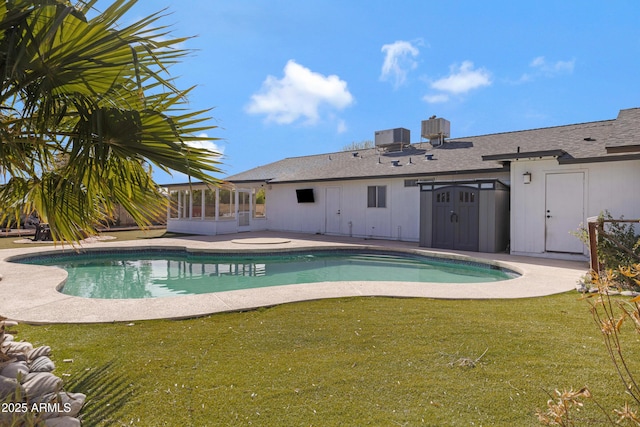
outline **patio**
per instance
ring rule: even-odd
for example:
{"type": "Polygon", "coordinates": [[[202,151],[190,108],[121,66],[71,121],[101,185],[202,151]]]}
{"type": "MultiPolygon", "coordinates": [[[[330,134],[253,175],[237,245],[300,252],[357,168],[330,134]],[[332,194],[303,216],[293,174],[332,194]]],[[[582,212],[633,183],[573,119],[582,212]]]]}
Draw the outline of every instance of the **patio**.
{"type": "Polygon", "coordinates": [[[358,247],[422,253],[438,257],[461,258],[493,263],[518,271],[522,275],[515,279],[492,283],[458,284],[390,282],[347,282],[292,285],[176,297],[122,300],[89,299],[65,295],[55,289],[66,279],[66,272],[57,268],[13,263],[8,263],[5,259],[18,255],[57,250],[71,251],[71,248],[30,247],[0,250],[0,270],[4,278],[0,281],[3,297],[0,303],[0,314],[21,322],[35,324],[62,323],[126,322],[147,319],[167,319],[188,318],[221,312],[242,311],[292,302],[328,298],[360,296],[413,297],[451,299],[497,299],[538,297],[574,290],[577,282],[588,269],[588,263],[496,254],[454,251],[437,251],[418,248],[417,243],[275,232],[252,232],[239,234],[211,236],[193,236],[177,238],[161,238],[144,241],[114,241],[90,243],[82,247],[98,247],[102,249],[139,247],[184,248],[230,252],[270,251],[274,252],[298,249],[358,247]]]}

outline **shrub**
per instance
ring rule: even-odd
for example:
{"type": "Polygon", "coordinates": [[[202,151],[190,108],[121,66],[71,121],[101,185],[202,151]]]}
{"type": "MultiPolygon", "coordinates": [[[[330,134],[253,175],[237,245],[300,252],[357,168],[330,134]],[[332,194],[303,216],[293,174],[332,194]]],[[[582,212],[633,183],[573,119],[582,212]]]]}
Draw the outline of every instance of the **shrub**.
{"type": "MultiPolygon", "coordinates": [[[[613,425],[619,424],[640,426],[640,416],[637,411],[640,406],[640,385],[638,381],[637,366],[630,363],[636,359],[632,355],[626,354],[622,328],[626,324],[630,324],[630,331],[640,334],[640,296],[629,299],[616,295],[613,289],[618,287],[617,277],[622,276],[637,286],[640,285],[640,262],[626,266],[620,266],[617,271],[610,269],[604,274],[593,273],[593,283],[597,285],[598,293],[587,294],[585,298],[590,304],[590,310],[596,325],[601,332],[607,353],[618,375],[626,393],[632,398],[632,403],[625,402],[623,406],[610,412],[598,405],[609,423],[613,425]]],[[[583,400],[593,398],[587,387],[576,392],[572,390],[563,392],[555,391],[555,396],[548,400],[546,411],[537,410],[538,420],[544,425],[553,426],[574,426],[573,413],[578,411],[583,405],[583,400]]]]}

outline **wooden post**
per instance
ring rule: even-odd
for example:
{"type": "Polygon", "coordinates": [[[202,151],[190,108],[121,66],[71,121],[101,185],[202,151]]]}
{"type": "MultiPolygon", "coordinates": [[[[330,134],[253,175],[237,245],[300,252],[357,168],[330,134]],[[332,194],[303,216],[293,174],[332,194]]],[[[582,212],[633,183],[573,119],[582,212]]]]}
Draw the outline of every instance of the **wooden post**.
{"type": "Polygon", "coordinates": [[[599,273],[599,267],[597,249],[597,241],[598,237],[597,234],[598,220],[597,216],[592,218],[588,218],[588,234],[589,238],[590,260],[590,267],[593,272],[599,273]]]}

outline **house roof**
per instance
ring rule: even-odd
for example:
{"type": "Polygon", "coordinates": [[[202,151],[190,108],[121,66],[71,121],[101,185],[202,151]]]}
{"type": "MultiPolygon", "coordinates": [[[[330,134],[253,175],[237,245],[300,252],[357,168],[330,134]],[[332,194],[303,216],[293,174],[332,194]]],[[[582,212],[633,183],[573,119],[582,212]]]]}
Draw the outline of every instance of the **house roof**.
{"type": "Polygon", "coordinates": [[[640,159],[640,108],[621,110],[616,120],[609,120],[528,130],[450,139],[440,146],[433,146],[428,142],[413,144],[398,152],[383,152],[378,148],[287,158],[228,177],[227,181],[234,183],[265,182],[277,183],[311,181],[321,181],[391,177],[420,177],[450,174],[473,173],[482,174],[509,171],[509,161],[524,158],[557,158],[559,163],[580,163],[640,159]]]}

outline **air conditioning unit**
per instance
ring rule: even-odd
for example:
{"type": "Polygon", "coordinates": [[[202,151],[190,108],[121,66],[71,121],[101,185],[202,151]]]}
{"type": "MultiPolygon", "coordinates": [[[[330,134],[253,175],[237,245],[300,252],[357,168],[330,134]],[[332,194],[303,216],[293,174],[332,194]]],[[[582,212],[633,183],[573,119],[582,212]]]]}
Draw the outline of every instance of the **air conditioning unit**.
{"type": "Polygon", "coordinates": [[[450,135],[450,123],[448,120],[441,118],[435,118],[435,117],[427,120],[423,120],[421,126],[421,137],[428,139],[433,143],[431,144],[437,145],[443,142],[444,138],[448,138],[450,135]]]}
{"type": "Polygon", "coordinates": [[[410,144],[410,130],[403,128],[397,128],[393,129],[377,131],[376,130],[374,139],[376,147],[383,147],[391,145],[404,144],[410,144]]]}

